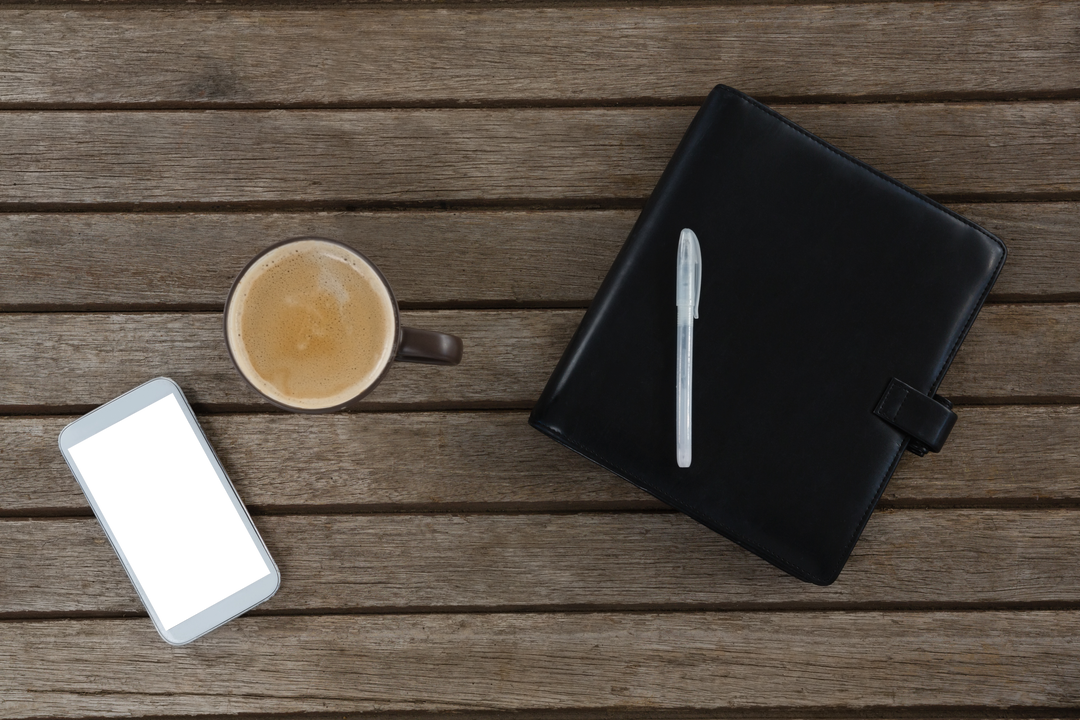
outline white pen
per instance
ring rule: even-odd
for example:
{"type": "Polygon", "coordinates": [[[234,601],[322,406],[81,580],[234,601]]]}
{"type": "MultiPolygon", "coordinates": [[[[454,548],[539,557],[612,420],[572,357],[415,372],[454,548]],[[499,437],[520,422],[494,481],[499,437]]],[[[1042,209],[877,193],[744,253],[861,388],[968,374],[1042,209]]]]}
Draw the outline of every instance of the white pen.
{"type": "Polygon", "coordinates": [[[681,230],[677,258],[676,304],[677,308],[677,367],[676,390],[676,445],[678,466],[684,468],[691,465],[692,425],[693,320],[698,317],[698,306],[700,297],[702,264],[699,241],[695,233],[688,228],[681,230]]]}

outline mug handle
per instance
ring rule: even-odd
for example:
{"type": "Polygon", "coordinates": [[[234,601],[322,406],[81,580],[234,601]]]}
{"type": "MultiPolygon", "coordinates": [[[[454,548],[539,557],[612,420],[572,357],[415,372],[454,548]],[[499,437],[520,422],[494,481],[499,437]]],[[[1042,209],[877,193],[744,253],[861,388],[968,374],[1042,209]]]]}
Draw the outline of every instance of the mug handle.
{"type": "Polygon", "coordinates": [[[402,337],[395,360],[407,362],[449,366],[459,364],[462,358],[463,346],[461,339],[453,335],[439,332],[402,327],[402,337]]]}

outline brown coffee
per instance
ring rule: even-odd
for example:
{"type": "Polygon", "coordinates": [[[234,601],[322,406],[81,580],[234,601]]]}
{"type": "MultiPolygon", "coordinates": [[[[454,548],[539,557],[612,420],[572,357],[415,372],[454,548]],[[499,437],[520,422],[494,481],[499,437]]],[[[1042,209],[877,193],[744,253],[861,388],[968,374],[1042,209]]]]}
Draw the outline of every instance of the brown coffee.
{"type": "Polygon", "coordinates": [[[323,409],[339,406],[361,394],[377,380],[391,360],[396,337],[396,324],[393,301],[378,273],[360,257],[338,244],[317,240],[299,240],[274,249],[259,258],[237,282],[226,310],[227,339],[239,370],[265,395],[287,406],[303,409],[323,409]]]}

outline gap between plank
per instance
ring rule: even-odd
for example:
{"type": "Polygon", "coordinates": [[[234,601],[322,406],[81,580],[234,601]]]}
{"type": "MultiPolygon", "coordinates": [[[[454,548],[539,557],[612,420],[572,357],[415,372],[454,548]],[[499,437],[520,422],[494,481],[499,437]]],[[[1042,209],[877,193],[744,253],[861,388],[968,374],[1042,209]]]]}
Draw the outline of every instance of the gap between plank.
{"type": "MultiPolygon", "coordinates": [[[[321,517],[406,515],[411,516],[484,515],[492,516],[565,515],[598,514],[610,515],[633,514],[678,514],[677,510],[648,495],[637,501],[592,501],[513,503],[450,502],[446,503],[403,503],[278,505],[274,506],[251,504],[246,506],[252,517],[283,516],[317,516],[321,517]]],[[[914,498],[902,500],[881,500],[875,507],[875,511],[925,511],[986,510],[1012,511],[1049,510],[1080,510],[1080,499],[1009,498],[925,499],[914,498]]],[[[0,510],[0,523],[42,520],[57,521],[80,520],[94,517],[90,508],[61,507],[57,508],[42,507],[23,510],[0,510]]]]}
{"type": "MultiPolygon", "coordinates": [[[[534,402],[502,401],[445,401],[441,402],[396,403],[367,403],[357,410],[346,411],[363,414],[378,413],[478,411],[531,411],[534,402]]],[[[0,417],[34,415],[46,416],[57,415],[80,415],[85,414],[98,407],[98,404],[72,404],[59,406],[47,405],[0,405],[0,417]]],[[[227,413],[250,414],[290,414],[290,411],[272,407],[269,403],[261,404],[222,403],[210,404],[194,402],[190,405],[197,414],[206,415],[227,413]]]]}
{"type": "MultiPolygon", "coordinates": [[[[342,411],[343,414],[422,413],[431,412],[530,412],[533,407],[533,402],[447,401],[443,402],[404,403],[366,403],[356,410],[342,411]]],[[[1021,396],[1005,398],[998,397],[986,398],[972,396],[952,395],[950,399],[956,407],[981,407],[1052,406],[1080,404],[1080,396],[1021,396]]],[[[72,404],[68,405],[0,405],[0,417],[10,416],[17,417],[34,416],[83,415],[98,407],[98,404],[72,404]]],[[[277,408],[268,404],[251,404],[223,403],[209,404],[196,402],[190,404],[198,415],[249,414],[289,414],[289,411],[277,408]]]]}
{"type": "MultiPolygon", "coordinates": [[[[237,203],[221,203],[198,201],[183,203],[105,203],[83,204],[29,203],[0,203],[0,214],[114,214],[118,213],[178,215],[199,214],[229,214],[238,215],[268,213],[284,215],[304,215],[314,213],[332,213],[399,214],[412,212],[427,214],[495,214],[503,212],[578,212],[644,209],[648,197],[628,198],[611,197],[582,200],[567,199],[542,200],[534,199],[514,204],[506,200],[398,202],[331,202],[309,201],[294,202],[280,201],[237,203]]],[[[987,199],[982,201],[954,199],[962,196],[933,195],[927,196],[939,202],[1014,205],[1080,201],[1080,193],[1061,192],[1059,200],[1041,200],[1037,194],[1026,194],[1010,200],[987,199]]]]}
{"type": "Polygon", "coordinates": [[[983,706],[929,706],[909,707],[873,706],[856,708],[824,706],[805,708],[779,706],[743,709],[677,710],[655,709],[646,710],[525,710],[509,712],[476,710],[465,713],[452,713],[433,711],[395,711],[368,713],[326,712],[300,713],[242,713],[229,715],[127,716],[131,720],[449,720],[455,718],[462,720],[1052,720],[1080,720],[1080,708],[1055,708],[1018,706],[1003,708],[983,706]]]}
{"type": "MultiPolygon", "coordinates": [[[[224,203],[202,201],[159,203],[104,202],[100,203],[13,203],[0,201],[0,213],[157,213],[181,214],[196,213],[247,213],[266,212],[299,214],[316,212],[441,211],[452,213],[492,210],[536,211],[610,210],[642,209],[648,197],[610,197],[606,198],[541,200],[525,198],[457,200],[453,201],[430,200],[405,202],[397,201],[249,201],[224,203]]],[[[1080,192],[1072,194],[1080,201],[1080,192]]],[[[1044,202],[1033,198],[1030,202],[1044,202]]],[[[1065,203],[1074,200],[1066,197],[1065,203]]]]}
{"type": "MultiPolygon", "coordinates": [[[[0,202],[0,213],[40,214],[49,213],[244,213],[264,212],[287,213],[324,212],[429,211],[462,212],[478,210],[552,211],[593,210],[641,210],[648,200],[648,196],[607,198],[539,200],[532,198],[507,198],[487,200],[478,199],[447,201],[436,200],[407,202],[359,201],[266,201],[210,202],[204,201],[157,203],[106,202],[100,203],[52,203],[0,202]]],[[[934,194],[926,196],[942,205],[967,204],[1080,202],[1080,191],[1069,192],[934,194]]]]}
{"type": "MultiPolygon", "coordinates": [[[[357,409],[345,412],[359,414],[386,413],[413,413],[469,411],[532,411],[534,401],[446,401],[440,402],[397,403],[368,403],[357,409]]],[[[1051,406],[1080,404],[1080,395],[1020,396],[1006,398],[996,397],[985,398],[972,396],[953,395],[949,398],[957,406],[1051,406]]],[[[80,415],[85,414],[96,408],[98,404],[74,404],[70,405],[0,405],[0,416],[35,416],[80,415]]],[[[190,403],[198,415],[241,414],[285,414],[290,411],[275,408],[267,404],[207,403],[190,403]]]]}
{"type": "MultiPolygon", "coordinates": [[[[1054,601],[1050,602],[975,603],[794,603],[658,604],[643,605],[633,604],[473,606],[410,606],[400,607],[384,606],[372,608],[314,608],[291,610],[261,610],[257,608],[243,614],[249,617],[298,617],[396,615],[445,615],[606,614],[689,614],[704,613],[727,614],[819,614],[860,613],[925,614],[942,612],[965,613],[1010,612],[1080,612],[1080,602],[1054,601]]],[[[69,612],[22,612],[0,613],[0,623],[90,621],[105,619],[134,620],[148,617],[145,611],[118,613],[73,611],[69,612]]]]}
{"type": "MultiPolygon", "coordinates": [[[[888,0],[680,0],[674,3],[663,0],[340,0],[172,0],[47,0],[36,0],[30,3],[23,0],[0,0],[0,8],[20,10],[44,7],[96,8],[109,7],[136,7],[154,10],[193,7],[199,9],[229,10],[234,7],[248,9],[278,9],[282,8],[299,10],[329,6],[410,8],[485,9],[519,9],[609,8],[644,7],[708,7],[797,5],[861,5],[882,4],[888,0]]],[[[891,0],[905,4],[931,4],[930,0],[891,0]]]]}
{"type": "MultiPolygon", "coordinates": [[[[215,303],[77,303],[73,304],[0,304],[0,314],[163,314],[186,313],[221,314],[225,306],[215,303]]],[[[398,307],[404,311],[431,311],[454,310],[500,311],[536,310],[541,311],[584,310],[590,306],[591,299],[556,301],[518,301],[510,299],[494,300],[422,302],[398,301],[398,307]]],[[[986,300],[985,305],[1059,305],[1080,303],[1080,292],[1039,295],[1010,294],[991,296],[986,300]]]]}
{"type": "MultiPolygon", "coordinates": [[[[291,102],[180,101],[69,103],[45,102],[0,102],[0,112],[32,111],[37,112],[99,111],[116,112],[163,111],[330,110],[465,109],[514,109],[695,107],[703,104],[708,94],[662,98],[647,97],[548,99],[487,99],[457,100],[448,97],[431,100],[380,102],[291,102]]],[[[1011,103],[1069,101],[1080,99],[1080,87],[1046,91],[1016,92],[987,92],[983,91],[879,94],[755,95],[755,99],[767,105],[906,104],[992,102],[1007,102],[1011,103]]],[[[537,5],[562,9],[570,5],[537,5]]],[[[227,5],[214,5],[215,9],[227,9],[227,5]]],[[[643,3],[627,3],[637,8],[643,3]]],[[[671,7],[658,2],[657,7],[671,7]]],[[[0,8],[11,8],[0,2],[0,8]]],[[[77,7],[86,7],[86,3],[79,3],[77,7]]],[[[484,3],[484,10],[493,7],[484,3]]],[[[464,5],[467,10],[476,5],[464,5]]]]}
{"type": "MultiPolygon", "coordinates": [[[[222,303],[163,303],[159,304],[139,303],[81,303],[77,304],[54,304],[0,305],[0,314],[62,314],[69,313],[92,314],[149,314],[182,313],[219,314],[225,309],[222,303]]],[[[399,301],[398,306],[403,311],[424,310],[436,311],[443,310],[509,311],[526,310],[550,311],[586,309],[592,300],[543,301],[516,301],[507,299],[503,300],[420,302],[399,301]]]]}

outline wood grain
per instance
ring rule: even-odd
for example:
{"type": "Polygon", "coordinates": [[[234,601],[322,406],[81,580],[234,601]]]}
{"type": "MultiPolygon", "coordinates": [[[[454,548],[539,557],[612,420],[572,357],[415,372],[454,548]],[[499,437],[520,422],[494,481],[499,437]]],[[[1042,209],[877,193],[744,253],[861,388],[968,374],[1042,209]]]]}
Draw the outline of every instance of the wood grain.
{"type": "Polygon", "coordinates": [[[994,203],[990,204],[958,204],[951,207],[1005,240],[1009,253],[1008,259],[991,294],[993,300],[1058,299],[1076,300],[1080,285],[1080,203],[994,203]]]}
{"type": "MultiPolygon", "coordinates": [[[[219,314],[204,313],[86,314],[0,314],[0,360],[8,366],[0,378],[0,410],[27,412],[39,408],[84,407],[101,403],[156,375],[168,375],[179,382],[192,402],[218,409],[263,407],[258,396],[244,384],[227,359],[219,314]]],[[[447,408],[532,406],[582,316],[581,310],[447,311],[404,312],[403,324],[458,334],[466,345],[462,365],[452,368],[399,364],[367,400],[368,410],[404,405],[447,408]]],[[[984,308],[941,386],[944,396],[967,401],[1052,399],[1059,402],[1080,398],[1080,304],[991,305],[984,308]]]]}
{"type": "Polygon", "coordinates": [[[1080,396],[1080,333],[1080,305],[999,305],[984,307],[942,383],[940,393],[946,397],[962,400],[974,399],[1050,401],[1080,396]]]}
{"type": "Polygon", "coordinates": [[[196,306],[220,310],[232,281],[249,259],[272,242],[301,235],[318,235],[346,241],[370,257],[387,276],[400,303],[408,305],[482,304],[588,305],[637,217],[638,210],[603,211],[335,212],[301,213],[116,213],[0,214],[0,308],[19,308],[196,306]]]}
{"type": "Polygon", "coordinates": [[[170,648],[161,641],[147,619],[71,620],[6,624],[0,636],[0,656],[14,659],[0,679],[0,709],[7,718],[163,714],[324,711],[586,709],[642,710],[778,707],[810,708],[827,702],[833,709],[906,706],[1067,707],[1080,703],[1080,687],[1075,683],[1080,624],[1076,611],[1013,611],[968,613],[676,613],[465,614],[241,618],[188,647],[170,648]]]}
{"type": "MultiPolygon", "coordinates": [[[[220,204],[311,203],[349,207],[355,204],[638,201],[649,194],[695,111],[693,107],[600,108],[151,112],[0,112],[0,208],[29,209],[33,206],[76,208],[96,204],[130,207],[200,203],[220,204]]],[[[778,110],[861,159],[921,191],[957,199],[1039,197],[1080,192],[1080,165],[1070,160],[1080,154],[1080,102],[801,105],[778,106],[778,110]]]]}
{"type": "Polygon", "coordinates": [[[414,7],[228,8],[211,11],[180,7],[125,9],[76,8],[62,13],[43,8],[5,10],[0,38],[6,63],[0,74],[0,99],[7,106],[83,104],[254,105],[461,105],[516,102],[699,102],[718,81],[764,97],[891,98],[941,95],[1006,97],[1077,93],[1080,57],[1073,40],[1080,29],[1080,12],[1075,3],[1043,1],[1028,4],[1012,2],[873,3],[832,6],[550,7],[414,7]],[[76,52],[69,52],[75,35],[81,38],[76,52]]]}
{"type": "MultiPolygon", "coordinates": [[[[799,582],[679,513],[639,513],[547,515],[406,515],[270,516],[256,518],[256,524],[283,574],[282,588],[259,612],[360,612],[583,608],[771,609],[797,607],[902,607],[998,603],[1077,603],[1080,599],[1080,580],[1069,559],[1080,554],[1080,510],[905,510],[876,512],[838,581],[827,588],[799,582]]],[[[0,520],[0,567],[4,567],[0,614],[139,613],[143,608],[95,519],[0,520]]]]}
{"type": "Polygon", "coordinates": [[[67,414],[0,417],[0,546],[0,718],[369,714],[398,719],[440,712],[531,717],[780,717],[964,715],[1069,716],[1080,706],[1080,584],[1073,569],[1080,550],[1080,304],[1076,226],[1080,223],[1080,5],[1059,0],[849,4],[647,3],[446,4],[183,5],[22,7],[0,0],[0,305],[0,320],[0,412],[67,414]],[[799,583],[527,427],[525,417],[701,99],[718,80],[773,100],[783,113],[900,180],[948,202],[1004,237],[1013,252],[993,299],[1041,304],[987,306],[941,390],[969,404],[942,455],[905,458],[839,582],[825,589],[799,583]],[[201,419],[284,571],[283,590],[263,608],[184,649],[165,646],[144,617],[70,619],[70,615],[141,615],[141,608],[54,446],[58,430],[77,413],[159,373],[173,376],[205,411],[201,419]],[[397,367],[367,405],[373,412],[314,417],[269,413],[226,362],[217,312],[234,272],[263,245],[307,232],[348,239],[381,263],[407,307],[405,323],[462,334],[467,351],[461,368],[397,367]]]}
{"type": "Polygon", "coordinates": [[[882,496],[886,502],[916,504],[931,498],[942,500],[950,499],[956,504],[1017,500],[1042,502],[1080,499],[1080,454],[1074,439],[1080,431],[1080,409],[1075,406],[1001,406],[956,408],[959,418],[943,452],[919,458],[907,453],[882,496]]]}
{"type": "MultiPolygon", "coordinates": [[[[245,502],[259,512],[316,511],[566,511],[665,508],[662,503],[527,426],[525,412],[345,414],[313,417],[282,414],[202,415],[199,420],[245,502]]],[[[1073,406],[959,407],[960,418],[943,452],[921,458],[905,455],[883,497],[886,505],[970,505],[1074,503],[1080,501],[1080,456],[1075,439],[1080,435],[1080,408],[1073,406]]],[[[0,514],[89,514],[89,508],[56,448],[56,437],[72,416],[53,417],[9,417],[0,419],[0,514]]]]}
{"type": "MultiPolygon", "coordinates": [[[[165,374],[178,381],[191,403],[269,407],[245,384],[227,357],[220,313],[147,314],[0,314],[0,357],[11,366],[0,378],[0,407],[99,404],[152,377],[165,374]]],[[[403,325],[453,333],[463,339],[465,350],[461,366],[442,367],[398,363],[368,398],[367,407],[421,403],[456,407],[529,405],[537,396],[583,314],[579,310],[565,311],[417,311],[402,313],[403,325]]]]}
{"type": "MultiPolygon", "coordinates": [[[[319,235],[345,240],[372,258],[388,277],[400,302],[408,306],[482,305],[497,306],[585,306],[591,300],[638,215],[638,210],[337,212],[291,213],[116,213],[0,214],[0,308],[8,310],[97,308],[114,309],[151,309],[156,307],[220,309],[231,282],[249,258],[273,241],[301,235],[319,235]]],[[[1080,299],[1080,203],[995,203],[957,205],[953,208],[1002,237],[1011,253],[990,299],[1080,299]]]]}

